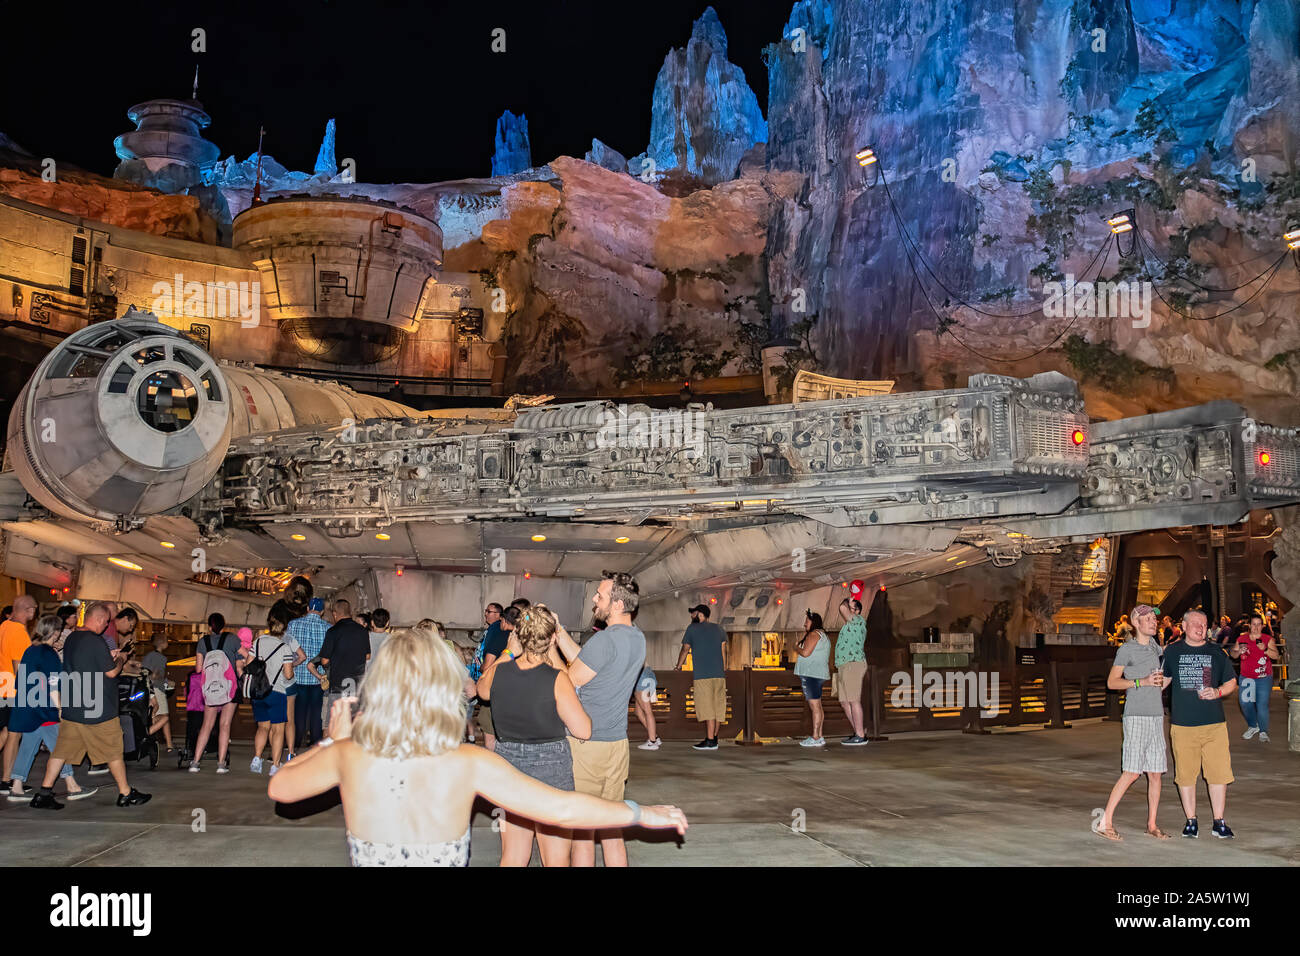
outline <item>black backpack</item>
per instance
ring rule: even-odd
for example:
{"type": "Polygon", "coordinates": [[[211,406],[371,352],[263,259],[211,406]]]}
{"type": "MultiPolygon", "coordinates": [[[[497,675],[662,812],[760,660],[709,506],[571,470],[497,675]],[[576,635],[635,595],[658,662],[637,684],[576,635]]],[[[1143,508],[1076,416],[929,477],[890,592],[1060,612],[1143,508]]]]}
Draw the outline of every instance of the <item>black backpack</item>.
{"type": "Polygon", "coordinates": [[[256,657],[245,665],[241,686],[244,696],[251,700],[262,700],[271,694],[274,682],[274,678],[268,675],[266,665],[267,661],[273,658],[284,645],[282,641],[266,659],[256,657]]]}

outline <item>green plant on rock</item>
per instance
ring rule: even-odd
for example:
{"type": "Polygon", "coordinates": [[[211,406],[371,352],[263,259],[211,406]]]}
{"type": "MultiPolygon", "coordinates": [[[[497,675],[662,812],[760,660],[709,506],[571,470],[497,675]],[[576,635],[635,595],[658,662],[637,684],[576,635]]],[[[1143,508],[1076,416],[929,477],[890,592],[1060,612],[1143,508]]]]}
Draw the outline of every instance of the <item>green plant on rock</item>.
{"type": "Polygon", "coordinates": [[[1174,377],[1172,369],[1154,367],[1131,357],[1115,351],[1104,343],[1092,344],[1076,334],[1072,334],[1066,340],[1062,348],[1070,364],[1079,374],[1082,381],[1091,381],[1103,387],[1113,389],[1122,387],[1136,378],[1149,377],[1163,384],[1173,384],[1174,377]]]}
{"type": "Polygon", "coordinates": [[[621,362],[613,371],[614,380],[621,385],[634,381],[665,381],[690,377],[714,377],[737,355],[733,350],[721,350],[718,342],[701,339],[694,331],[679,323],[674,323],[655,333],[646,341],[641,335],[633,333],[631,346],[624,354],[621,362]]]}

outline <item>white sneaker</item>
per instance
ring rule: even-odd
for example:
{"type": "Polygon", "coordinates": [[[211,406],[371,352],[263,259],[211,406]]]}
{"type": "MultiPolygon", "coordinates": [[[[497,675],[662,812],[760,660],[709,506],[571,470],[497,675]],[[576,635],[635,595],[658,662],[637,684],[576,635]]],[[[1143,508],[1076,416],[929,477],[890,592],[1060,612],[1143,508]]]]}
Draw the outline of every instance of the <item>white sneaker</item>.
{"type": "Polygon", "coordinates": [[[814,747],[818,746],[816,740],[810,736],[800,742],[800,746],[805,747],[814,747]]]}
{"type": "Polygon", "coordinates": [[[657,738],[654,741],[649,740],[637,746],[639,750],[652,751],[657,751],[661,745],[661,739],[657,738]]]}
{"type": "Polygon", "coordinates": [[[263,766],[263,762],[261,758],[255,756],[250,763],[250,772],[257,774],[261,774],[263,766]]]}
{"type": "Polygon", "coordinates": [[[1261,742],[1270,742],[1270,738],[1268,733],[1261,731],[1259,734],[1259,738],[1261,742]]]}
{"type": "Polygon", "coordinates": [[[216,770],[216,774],[225,774],[231,772],[228,766],[223,764],[218,766],[216,770]]]}
{"type": "Polygon", "coordinates": [[[1243,739],[1249,740],[1255,736],[1261,731],[1256,727],[1249,727],[1243,735],[1243,739]]]}
{"type": "Polygon", "coordinates": [[[188,769],[190,773],[200,773],[200,765],[198,761],[192,761],[188,769]]]}
{"type": "Polygon", "coordinates": [[[280,768],[280,765],[272,764],[268,771],[268,776],[274,776],[280,768]]]}
{"type": "Polygon", "coordinates": [[[825,747],[826,743],[825,739],[820,737],[814,739],[812,746],[817,747],[825,747]]]}

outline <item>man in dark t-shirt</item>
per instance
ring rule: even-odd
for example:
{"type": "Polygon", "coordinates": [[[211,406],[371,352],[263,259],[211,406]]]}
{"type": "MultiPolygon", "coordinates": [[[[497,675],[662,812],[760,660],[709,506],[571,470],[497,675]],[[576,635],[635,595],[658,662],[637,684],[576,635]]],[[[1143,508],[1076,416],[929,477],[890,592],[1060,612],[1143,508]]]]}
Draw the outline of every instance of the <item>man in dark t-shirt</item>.
{"type": "Polygon", "coordinates": [[[1203,774],[1207,784],[1214,817],[1212,831],[1217,838],[1233,838],[1233,833],[1224,820],[1227,785],[1233,782],[1226,722],[1222,698],[1236,691],[1237,683],[1233,667],[1223,649],[1206,641],[1207,621],[1204,612],[1192,609],[1183,616],[1185,638],[1165,648],[1162,669],[1164,676],[1170,678],[1171,742],[1175,760],[1175,780],[1187,818],[1183,833],[1185,837],[1197,837],[1196,786],[1198,776],[1203,774]]]}
{"type": "Polygon", "coordinates": [[[122,729],[118,719],[118,697],[116,679],[128,657],[120,649],[110,653],[102,636],[109,623],[111,612],[107,604],[95,603],[87,610],[84,628],[69,635],[64,646],[63,670],[65,675],[60,689],[61,723],[55,748],[47,763],[43,785],[30,804],[36,809],[59,809],[63,806],[54,799],[52,788],[65,762],[76,766],[88,755],[92,764],[106,764],[119,792],[117,806],[126,807],[146,803],[151,796],[128,786],[124,763],[122,729]]]}
{"type": "Polygon", "coordinates": [[[370,655],[370,641],[369,630],[351,617],[350,603],[342,598],[334,602],[334,624],[326,633],[320,656],[328,672],[330,706],[335,698],[346,696],[355,696],[370,655]]]}

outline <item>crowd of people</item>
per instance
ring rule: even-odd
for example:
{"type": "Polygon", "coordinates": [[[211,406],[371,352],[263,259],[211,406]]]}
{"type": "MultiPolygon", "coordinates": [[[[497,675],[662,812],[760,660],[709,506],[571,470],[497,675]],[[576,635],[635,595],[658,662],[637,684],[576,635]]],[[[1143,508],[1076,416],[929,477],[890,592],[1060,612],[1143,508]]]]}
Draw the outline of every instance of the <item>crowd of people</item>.
{"type": "Polygon", "coordinates": [[[1175,625],[1167,614],[1161,622],[1155,607],[1141,603],[1122,619],[1117,631],[1123,638],[1108,677],[1107,687],[1125,693],[1121,771],[1095,832],[1117,843],[1123,839],[1114,826],[1114,813],[1127,790],[1144,775],[1148,778],[1146,834],[1160,840],[1172,838],[1157,823],[1161,777],[1168,770],[1163,692],[1169,690],[1169,745],[1174,757],[1174,777],[1185,818],[1183,837],[1198,838],[1197,783],[1202,777],[1208,786],[1212,815],[1211,833],[1222,839],[1235,837],[1225,818],[1227,787],[1234,781],[1223,699],[1236,693],[1247,728],[1242,738],[1269,742],[1269,709],[1274,663],[1281,659],[1276,636],[1278,621],[1261,608],[1247,614],[1236,624],[1226,615],[1212,631],[1204,611],[1189,609],[1175,625]],[[1233,661],[1240,660],[1240,675],[1234,671],[1233,661]]]}

